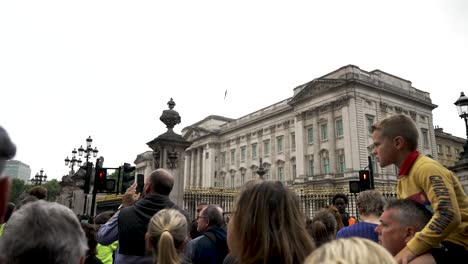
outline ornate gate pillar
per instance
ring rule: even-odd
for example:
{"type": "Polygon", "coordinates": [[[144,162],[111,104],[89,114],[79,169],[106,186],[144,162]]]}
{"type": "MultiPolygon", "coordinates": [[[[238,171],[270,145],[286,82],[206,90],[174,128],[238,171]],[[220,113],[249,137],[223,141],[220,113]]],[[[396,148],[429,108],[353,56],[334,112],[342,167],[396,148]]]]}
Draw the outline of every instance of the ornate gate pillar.
{"type": "Polygon", "coordinates": [[[166,126],[168,130],[151,141],[146,144],[153,150],[154,163],[155,169],[162,168],[167,170],[174,176],[175,180],[173,189],[169,197],[174,202],[179,206],[183,207],[184,175],[184,157],[186,149],[191,143],[183,139],[181,135],[177,134],[173,131],[174,126],[180,123],[181,119],[179,113],[173,109],[176,103],[172,99],[168,102],[169,110],[164,110],[160,118],[160,119],[166,126]]]}

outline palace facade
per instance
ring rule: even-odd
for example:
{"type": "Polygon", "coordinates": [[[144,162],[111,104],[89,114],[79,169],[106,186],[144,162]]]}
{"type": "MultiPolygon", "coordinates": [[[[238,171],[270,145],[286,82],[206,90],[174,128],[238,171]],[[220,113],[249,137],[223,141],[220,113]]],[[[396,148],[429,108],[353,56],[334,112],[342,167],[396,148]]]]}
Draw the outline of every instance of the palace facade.
{"type": "Polygon", "coordinates": [[[437,146],[438,161],[447,168],[455,165],[460,159],[460,155],[463,151],[463,149],[466,139],[454,136],[452,134],[442,131],[444,129],[436,126],[434,130],[437,146]]]}
{"type": "Polygon", "coordinates": [[[192,144],[185,152],[184,182],[185,187],[216,187],[233,188],[238,187],[248,180],[258,177],[256,173],[260,165],[260,159],[267,172],[263,178],[282,181],[288,184],[304,183],[326,187],[339,187],[347,186],[349,181],[358,179],[358,171],[368,166],[368,157],[371,157],[376,186],[396,183],[397,168],[393,165],[385,168],[380,168],[371,154],[372,146],[371,125],[390,115],[401,113],[409,116],[415,121],[420,132],[419,151],[436,159],[438,154],[433,125],[432,110],[437,107],[431,100],[429,93],[414,88],[409,81],[379,70],[365,71],[354,65],[348,65],[293,89],[292,97],[249,114],[238,119],[234,119],[213,115],[183,129],[182,136],[192,144]]]}

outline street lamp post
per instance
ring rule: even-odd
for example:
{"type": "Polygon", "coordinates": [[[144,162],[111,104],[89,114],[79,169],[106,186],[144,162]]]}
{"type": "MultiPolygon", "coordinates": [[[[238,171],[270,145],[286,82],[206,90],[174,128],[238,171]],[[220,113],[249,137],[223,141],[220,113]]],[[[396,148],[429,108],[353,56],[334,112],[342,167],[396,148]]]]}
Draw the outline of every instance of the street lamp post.
{"type": "MultiPolygon", "coordinates": [[[[89,183],[91,181],[93,164],[92,163],[91,158],[96,158],[98,153],[96,146],[93,150],[92,146],[92,139],[90,135],[86,140],[86,148],[83,148],[82,144],[79,149],[78,147],[78,152],[75,148],[72,152],[72,158],[71,160],[67,158],[65,159],[65,163],[66,165],[71,164],[71,174],[74,174],[73,167],[75,165],[75,161],[78,165],[81,165],[81,158],[77,160],[76,158],[76,154],[78,153],[80,157],[84,155],[85,155],[86,161],[85,163],[86,167],[86,171],[85,182],[89,183]]],[[[87,210],[87,203],[89,191],[84,193],[84,201],[83,214],[86,214],[87,210]]]]}
{"type": "Polygon", "coordinates": [[[69,173],[70,177],[71,176],[75,173],[74,168],[75,164],[78,164],[76,165],[81,166],[82,161],[80,157],[80,159],[76,159],[76,156],[77,152],[76,147],[72,152],[72,159],[69,159],[67,155],[66,159],[63,161],[65,161],[65,165],[70,167],[71,169],[69,173]]]}
{"type": "Polygon", "coordinates": [[[40,173],[36,173],[36,174],[30,181],[34,183],[36,185],[40,185],[43,183],[41,182],[46,182],[47,178],[47,176],[48,175],[44,174],[44,170],[42,169],[41,168],[40,173]]]}
{"type": "Polygon", "coordinates": [[[468,159],[468,97],[465,96],[463,92],[461,92],[461,94],[457,101],[454,104],[456,105],[458,112],[459,116],[464,119],[465,123],[466,132],[467,140],[464,145],[464,149],[460,156],[460,160],[468,159]]]}

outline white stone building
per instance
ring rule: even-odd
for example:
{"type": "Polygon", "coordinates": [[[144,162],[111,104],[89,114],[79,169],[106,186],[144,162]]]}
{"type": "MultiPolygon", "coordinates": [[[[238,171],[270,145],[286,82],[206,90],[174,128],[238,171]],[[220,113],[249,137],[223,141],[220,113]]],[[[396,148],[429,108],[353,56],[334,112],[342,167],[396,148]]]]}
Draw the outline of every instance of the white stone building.
{"type": "MultiPolygon", "coordinates": [[[[365,168],[368,164],[368,157],[371,153],[372,143],[370,125],[392,114],[401,113],[408,115],[415,121],[420,132],[420,139],[418,150],[437,159],[437,151],[433,126],[432,111],[437,106],[432,103],[429,93],[414,88],[409,81],[379,70],[365,71],[354,65],[348,65],[295,88],[291,97],[237,119],[231,119],[213,115],[183,129],[182,136],[193,144],[185,152],[184,187],[238,187],[248,180],[257,177],[260,157],[267,172],[264,178],[283,181],[289,184],[306,182],[314,185],[326,187],[346,187],[349,181],[358,179],[358,170],[365,168]]],[[[373,159],[375,182],[376,186],[396,183],[397,170],[395,166],[380,168],[373,159]]]]}
{"type": "Polygon", "coordinates": [[[30,183],[31,173],[31,171],[30,166],[20,161],[16,160],[7,160],[3,171],[1,176],[7,176],[11,178],[17,178],[22,180],[27,183],[30,183]]]}

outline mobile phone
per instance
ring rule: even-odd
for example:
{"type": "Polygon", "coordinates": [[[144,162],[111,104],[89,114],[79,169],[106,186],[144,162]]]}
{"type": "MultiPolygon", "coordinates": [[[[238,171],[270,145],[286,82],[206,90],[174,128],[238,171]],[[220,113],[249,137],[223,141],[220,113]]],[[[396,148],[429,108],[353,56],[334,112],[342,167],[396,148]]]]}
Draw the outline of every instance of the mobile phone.
{"type": "Polygon", "coordinates": [[[142,174],[137,174],[137,183],[136,192],[139,193],[143,193],[144,185],[144,175],[142,174]]]}

